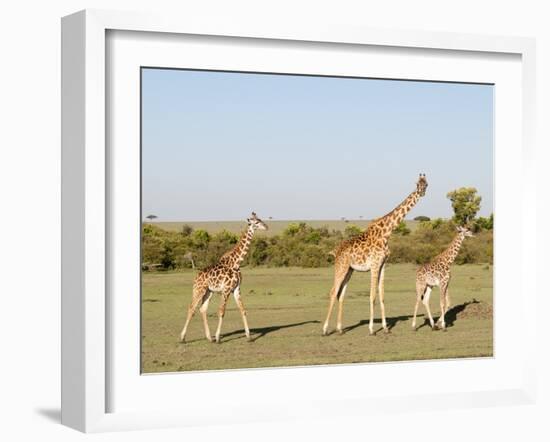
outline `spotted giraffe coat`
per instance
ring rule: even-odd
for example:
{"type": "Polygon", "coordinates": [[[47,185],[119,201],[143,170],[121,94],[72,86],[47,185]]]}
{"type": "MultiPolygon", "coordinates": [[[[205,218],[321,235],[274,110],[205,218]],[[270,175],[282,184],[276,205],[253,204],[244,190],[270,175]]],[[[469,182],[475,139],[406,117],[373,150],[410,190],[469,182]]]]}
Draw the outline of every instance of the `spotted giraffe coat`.
{"type": "Polygon", "coordinates": [[[195,279],[194,286],[200,288],[206,288],[213,292],[228,292],[232,291],[240,285],[242,280],[242,276],[240,270],[240,265],[246,256],[254,233],[254,228],[250,225],[243,234],[235,247],[223,255],[217,263],[199,272],[195,279]]]}
{"type": "Polygon", "coordinates": [[[465,231],[459,231],[451,243],[443,252],[438,255],[430,262],[419,267],[417,271],[417,285],[425,288],[426,286],[431,288],[435,286],[446,287],[448,284],[451,276],[450,269],[451,266],[459,252],[466,235],[465,231]]]}

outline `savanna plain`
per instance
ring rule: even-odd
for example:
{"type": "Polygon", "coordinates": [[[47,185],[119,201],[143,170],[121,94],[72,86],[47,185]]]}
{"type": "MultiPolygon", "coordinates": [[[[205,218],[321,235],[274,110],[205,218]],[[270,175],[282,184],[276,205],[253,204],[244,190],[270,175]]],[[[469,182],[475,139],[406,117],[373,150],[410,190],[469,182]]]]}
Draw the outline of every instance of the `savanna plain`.
{"type": "MultiPolygon", "coordinates": [[[[375,308],[375,336],[368,335],[370,273],[354,272],[346,294],[344,309],[343,334],[334,333],[335,315],[332,320],[330,336],[320,336],[328,305],[328,294],[333,280],[333,270],[330,266],[317,268],[283,267],[242,267],[241,292],[251,331],[251,341],[246,339],[240,314],[232,297],[228,303],[219,345],[205,340],[200,314],[195,315],[189,328],[186,344],[178,341],[190,300],[195,270],[185,269],[174,271],[142,272],[142,373],[332,364],[493,356],[493,269],[491,264],[466,264],[453,266],[450,289],[451,309],[446,313],[447,331],[431,330],[424,307],[420,306],[416,332],[411,328],[415,297],[415,273],[417,265],[410,263],[387,264],[385,284],[385,306],[390,333],[386,334],[381,330],[379,303],[375,308]]],[[[215,330],[220,296],[214,293],[208,315],[211,331],[215,330]]],[[[431,306],[434,319],[439,318],[439,291],[436,287],[431,296],[431,306]]]]}

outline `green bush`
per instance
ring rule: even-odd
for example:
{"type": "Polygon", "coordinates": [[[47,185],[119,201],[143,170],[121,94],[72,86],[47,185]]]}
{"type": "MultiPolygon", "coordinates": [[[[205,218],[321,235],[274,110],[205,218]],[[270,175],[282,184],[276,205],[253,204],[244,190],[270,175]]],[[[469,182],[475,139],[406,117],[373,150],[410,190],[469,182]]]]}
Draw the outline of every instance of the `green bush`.
{"type": "Polygon", "coordinates": [[[393,232],[402,235],[407,235],[411,233],[411,230],[409,229],[404,221],[401,221],[397,227],[395,228],[393,232]]]}
{"type": "Polygon", "coordinates": [[[491,214],[489,218],[480,217],[474,220],[473,224],[472,229],[474,232],[478,232],[484,230],[492,230],[493,228],[493,214],[491,214]]]}
{"type": "Polygon", "coordinates": [[[192,234],[193,232],[193,228],[190,226],[186,224],[184,224],[181,229],[181,234],[186,237],[192,234]]]}
{"type": "Polygon", "coordinates": [[[346,239],[359,235],[362,231],[358,226],[354,225],[348,225],[350,226],[346,226],[344,232],[344,236],[346,239]]]}

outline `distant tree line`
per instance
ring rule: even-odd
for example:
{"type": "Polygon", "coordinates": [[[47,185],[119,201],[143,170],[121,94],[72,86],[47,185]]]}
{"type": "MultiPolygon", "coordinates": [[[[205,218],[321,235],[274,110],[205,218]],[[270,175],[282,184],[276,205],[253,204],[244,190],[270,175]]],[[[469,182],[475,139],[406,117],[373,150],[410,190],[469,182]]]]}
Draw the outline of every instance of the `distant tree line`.
{"type": "MultiPolygon", "coordinates": [[[[426,216],[418,216],[414,218],[419,224],[413,232],[404,221],[398,225],[390,239],[389,263],[425,263],[446,248],[456,234],[456,225],[468,225],[475,235],[464,242],[454,263],[460,264],[471,263],[493,263],[493,214],[486,218],[476,216],[480,208],[481,198],[474,187],[462,187],[448,193],[447,197],[451,202],[454,213],[452,220],[438,218],[433,220],[426,216]]],[[[250,250],[243,265],[256,266],[291,267],[322,267],[331,265],[334,258],[329,254],[342,240],[357,236],[363,231],[343,217],[347,225],[343,231],[337,230],[326,227],[315,228],[304,222],[289,224],[281,234],[272,236],[258,235],[254,237],[250,250]]],[[[179,232],[167,231],[151,223],[144,223],[142,233],[142,267],[146,270],[156,269],[203,268],[213,264],[228,250],[238,242],[239,236],[224,230],[213,234],[201,229],[194,230],[190,225],[184,225],[179,232]]],[[[150,222],[157,218],[154,214],[147,217],[150,222]]]]}
{"type": "MultiPolygon", "coordinates": [[[[342,231],[325,227],[315,228],[303,222],[289,224],[281,234],[270,236],[258,235],[254,237],[249,253],[243,265],[254,266],[288,267],[292,266],[305,267],[323,267],[331,265],[334,259],[329,253],[342,240],[360,234],[362,230],[351,223],[342,231]]],[[[239,236],[224,230],[213,234],[203,229],[195,229],[185,224],[180,231],[166,231],[153,224],[144,224],[142,232],[142,261],[144,270],[157,269],[203,268],[215,263],[223,253],[230,249],[238,242],[239,236]]],[[[456,233],[455,221],[438,218],[419,222],[417,227],[412,231],[402,222],[395,230],[390,240],[390,263],[424,263],[442,251],[450,242],[456,233]]],[[[457,264],[472,263],[493,263],[493,215],[488,218],[477,218],[470,222],[476,236],[465,241],[456,260],[457,264]]]]}

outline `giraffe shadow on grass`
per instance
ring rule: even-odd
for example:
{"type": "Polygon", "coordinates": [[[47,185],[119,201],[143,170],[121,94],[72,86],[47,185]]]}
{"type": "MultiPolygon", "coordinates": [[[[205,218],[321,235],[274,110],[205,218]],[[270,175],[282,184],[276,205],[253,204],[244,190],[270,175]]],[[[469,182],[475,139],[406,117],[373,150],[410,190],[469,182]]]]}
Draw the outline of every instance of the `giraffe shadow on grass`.
{"type": "MultiPolygon", "coordinates": [[[[284,329],[289,328],[296,327],[308,324],[321,323],[317,320],[310,320],[297,323],[286,324],[282,325],[271,326],[258,328],[251,328],[250,331],[251,335],[250,342],[253,342],[261,338],[270,333],[284,329]]],[[[239,329],[241,330],[236,330],[221,336],[221,342],[227,342],[238,339],[245,339],[244,333],[245,333],[244,329],[239,329]],[[225,339],[232,336],[234,336],[233,338],[225,339]]]]}
{"type": "MultiPolygon", "coordinates": [[[[387,326],[389,330],[395,327],[397,323],[410,320],[414,316],[410,315],[401,315],[403,316],[390,317],[386,318],[387,326]]],[[[368,326],[370,320],[361,320],[355,324],[342,328],[343,333],[346,333],[360,327],[364,326],[368,326]]],[[[382,322],[380,318],[375,318],[372,323],[379,324],[382,322]]],[[[375,334],[384,329],[381,328],[377,329],[379,330],[375,330],[375,334]]],[[[421,314],[416,316],[422,316],[421,314]]]]}
{"type": "MultiPolygon", "coordinates": [[[[452,327],[457,319],[459,314],[463,311],[470,305],[475,304],[479,304],[477,303],[481,302],[475,299],[470,300],[472,301],[468,301],[461,304],[456,305],[450,308],[445,315],[445,324],[447,328],[452,327]]],[[[429,320],[426,318],[424,323],[417,328],[417,330],[425,326],[429,326],[429,320]]],[[[439,318],[434,317],[434,321],[438,321],[439,318]]],[[[416,315],[419,317],[422,315],[416,315]]]]}

